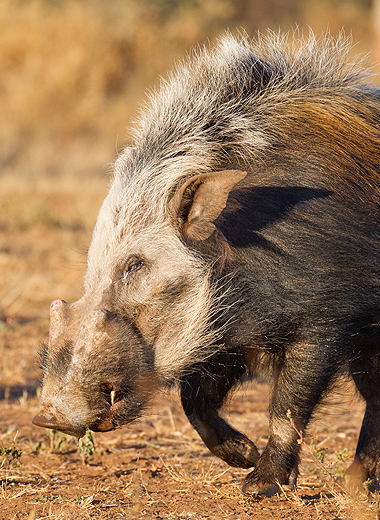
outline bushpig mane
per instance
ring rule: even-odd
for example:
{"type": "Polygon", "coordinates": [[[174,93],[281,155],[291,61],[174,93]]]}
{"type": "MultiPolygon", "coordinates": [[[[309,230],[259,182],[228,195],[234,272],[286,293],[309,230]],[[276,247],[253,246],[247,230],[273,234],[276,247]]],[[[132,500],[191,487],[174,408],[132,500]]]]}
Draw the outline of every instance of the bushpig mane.
{"type": "MultiPolygon", "coordinates": [[[[152,92],[146,105],[141,111],[132,132],[131,144],[120,155],[114,164],[114,186],[107,201],[113,220],[118,221],[111,234],[122,237],[126,226],[137,226],[143,217],[159,231],[162,223],[167,224],[168,202],[174,191],[192,175],[225,169],[239,168],[246,171],[254,184],[254,171],[270,163],[271,157],[283,157],[290,162],[295,160],[295,153],[304,151],[310,156],[309,161],[317,164],[323,160],[330,160],[329,170],[343,170],[340,163],[347,160],[347,173],[353,163],[363,162],[362,143],[364,137],[368,144],[366,152],[366,172],[373,170],[370,165],[378,162],[377,132],[367,124],[378,111],[378,92],[370,83],[368,70],[364,70],[361,58],[348,59],[352,46],[351,39],[342,33],[335,39],[329,33],[317,39],[311,31],[309,36],[292,39],[291,35],[269,32],[252,41],[244,33],[236,37],[227,32],[218,40],[213,48],[200,47],[163,80],[157,91],[152,92]],[[321,145],[314,150],[310,150],[310,141],[314,134],[321,137],[321,145]],[[326,159],[326,146],[331,146],[331,157],[326,159]],[[315,127],[312,134],[307,129],[309,120],[315,127]],[[350,126],[350,136],[344,131],[350,126]]],[[[355,177],[351,182],[377,191],[376,182],[371,182],[367,174],[366,178],[355,177]]],[[[317,187],[330,189],[334,183],[331,178],[317,187]]],[[[344,183],[350,182],[348,173],[344,183]]]]}
{"type": "Polygon", "coordinates": [[[349,115],[345,100],[347,95],[354,97],[369,88],[367,72],[363,70],[359,60],[348,62],[348,54],[352,46],[350,39],[342,34],[336,39],[327,34],[320,38],[311,35],[292,41],[290,36],[269,32],[252,41],[245,35],[234,37],[228,32],[217,41],[215,48],[202,47],[172,72],[167,81],[162,80],[160,88],[152,93],[148,102],[141,112],[133,131],[131,145],[120,156],[115,165],[115,175],[128,176],[128,183],[147,185],[152,188],[154,198],[164,203],[173,188],[191,175],[223,168],[231,165],[252,166],[252,161],[264,162],[267,149],[278,142],[286,145],[289,129],[294,123],[293,111],[298,104],[309,101],[315,104],[338,104],[342,95],[341,110],[349,115]]]}

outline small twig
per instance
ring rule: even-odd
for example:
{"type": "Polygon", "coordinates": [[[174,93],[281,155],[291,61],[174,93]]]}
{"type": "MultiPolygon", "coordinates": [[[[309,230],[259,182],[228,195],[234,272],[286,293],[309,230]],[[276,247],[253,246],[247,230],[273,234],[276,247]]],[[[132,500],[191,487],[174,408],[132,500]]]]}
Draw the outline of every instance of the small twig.
{"type": "Polygon", "coordinates": [[[342,492],[347,493],[347,491],[344,487],[339,484],[329,470],[318,458],[313,450],[310,445],[307,444],[304,440],[303,433],[296,428],[295,424],[293,419],[292,419],[290,410],[288,409],[287,416],[293,428],[299,436],[299,440],[297,441],[300,445],[305,446],[308,450],[313,460],[327,475],[333,483],[333,484],[339,488],[342,492]]]}

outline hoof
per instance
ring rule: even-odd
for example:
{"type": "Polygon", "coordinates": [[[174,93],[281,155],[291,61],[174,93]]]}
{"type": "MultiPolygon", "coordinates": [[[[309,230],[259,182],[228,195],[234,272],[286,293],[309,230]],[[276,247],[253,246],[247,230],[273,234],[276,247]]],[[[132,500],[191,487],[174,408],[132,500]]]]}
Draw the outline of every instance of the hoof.
{"type": "Polygon", "coordinates": [[[281,494],[280,488],[276,485],[263,483],[255,484],[244,482],[244,483],[241,489],[242,492],[247,495],[251,495],[255,497],[260,498],[270,497],[277,494],[281,494]]]}
{"type": "Polygon", "coordinates": [[[357,457],[354,461],[345,472],[345,480],[346,486],[350,494],[355,495],[362,493],[364,493],[369,490],[369,486],[367,486],[367,482],[369,483],[368,477],[368,473],[359,459],[357,457]]]}
{"type": "Polygon", "coordinates": [[[297,489],[297,485],[298,473],[296,470],[292,470],[292,471],[289,477],[289,485],[291,488],[291,489],[295,491],[297,489]]]}
{"type": "Polygon", "coordinates": [[[280,488],[278,485],[263,481],[259,480],[258,474],[254,471],[247,475],[242,486],[241,491],[245,494],[254,496],[258,498],[270,497],[276,494],[280,494],[281,492],[280,488]]]}

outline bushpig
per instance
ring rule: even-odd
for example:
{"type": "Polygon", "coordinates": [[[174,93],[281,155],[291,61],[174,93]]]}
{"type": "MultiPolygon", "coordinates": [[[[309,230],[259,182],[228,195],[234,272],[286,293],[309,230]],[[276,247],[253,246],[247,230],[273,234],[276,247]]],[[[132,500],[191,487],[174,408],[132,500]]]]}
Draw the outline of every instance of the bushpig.
{"type": "Polygon", "coordinates": [[[367,404],[354,461],[346,473],[355,487],[375,475],[380,449],[380,236],[379,232],[380,98],[359,60],[348,60],[350,45],[345,37],[300,37],[293,39],[271,32],[252,41],[245,35],[235,37],[227,33],[211,48],[200,48],[163,81],[141,113],[129,145],[115,161],[113,182],[99,213],[88,255],[83,297],[72,305],[60,299],[51,304],[51,325],[48,343],[40,354],[43,371],[42,409],[32,422],[80,437],[87,430],[108,431],[129,423],[143,413],[151,395],[161,387],[179,387],[184,412],[211,452],[233,466],[252,469],[242,487],[247,492],[269,495],[285,484],[296,485],[299,462],[299,433],[305,431],[316,407],[339,378],[349,373],[367,404]],[[272,381],[273,389],[269,406],[270,432],[267,445],[261,455],[252,441],[229,425],[219,413],[228,393],[245,379],[266,374],[272,381]]]}

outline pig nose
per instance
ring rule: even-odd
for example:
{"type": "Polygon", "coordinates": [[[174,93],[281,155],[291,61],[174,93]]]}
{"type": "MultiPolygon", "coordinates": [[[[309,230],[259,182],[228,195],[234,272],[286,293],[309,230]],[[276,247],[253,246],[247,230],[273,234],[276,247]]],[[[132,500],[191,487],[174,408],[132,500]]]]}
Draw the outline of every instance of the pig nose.
{"type": "Polygon", "coordinates": [[[32,423],[37,426],[43,427],[56,430],[79,438],[84,436],[86,429],[85,427],[73,424],[70,423],[63,415],[58,412],[54,411],[54,412],[50,409],[43,409],[33,418],[32,423]]]}

